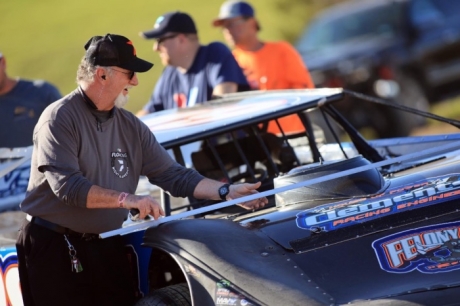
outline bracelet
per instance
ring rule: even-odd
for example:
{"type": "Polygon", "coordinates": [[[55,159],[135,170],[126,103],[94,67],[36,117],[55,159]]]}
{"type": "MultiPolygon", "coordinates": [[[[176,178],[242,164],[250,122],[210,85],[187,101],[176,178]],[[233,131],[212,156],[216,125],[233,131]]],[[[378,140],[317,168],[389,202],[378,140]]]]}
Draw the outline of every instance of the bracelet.
{"type": "Polygon", "coordinates": [[[129,194],[125,192],[124,192],[120,193],[120,194],[118,198],[119,207],[122,208],[124,208],[124,201],[129,194]]]}

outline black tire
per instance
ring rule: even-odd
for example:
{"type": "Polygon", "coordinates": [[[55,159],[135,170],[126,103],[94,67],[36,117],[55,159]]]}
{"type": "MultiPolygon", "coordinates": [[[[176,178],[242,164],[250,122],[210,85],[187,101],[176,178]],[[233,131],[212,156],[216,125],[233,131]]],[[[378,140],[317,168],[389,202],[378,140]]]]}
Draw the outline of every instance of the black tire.
{"type": "Polygon", "coordinates": [[[192,306],[190,292],[188,287],[186,283],[181,283],[179,284],[173,285],[166,287],[153,291],[138,301],[135,306],[192,306]]]}

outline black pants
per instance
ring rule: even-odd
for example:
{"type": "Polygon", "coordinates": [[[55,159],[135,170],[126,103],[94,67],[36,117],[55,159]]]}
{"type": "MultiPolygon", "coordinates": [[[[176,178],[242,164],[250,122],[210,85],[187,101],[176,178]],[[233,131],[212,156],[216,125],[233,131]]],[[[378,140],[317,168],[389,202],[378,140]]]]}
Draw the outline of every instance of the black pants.
{"type": "Polygon", "coordinates": [[[50,230],[44,227],[25,221],[17,241],[18,266],[24,306],[57,305],[75,306],[98,305],[133,305],[135,301],[135,295],[128,260],[125,253],[122,238],[117,236],[106,239],[99,239],[87,241],[75,236],[67,236],[76,251],[76,257],[80,260],[83,270],[80,274],[73,272],[70,258],[68,245],[63,235],[50,230]]]}

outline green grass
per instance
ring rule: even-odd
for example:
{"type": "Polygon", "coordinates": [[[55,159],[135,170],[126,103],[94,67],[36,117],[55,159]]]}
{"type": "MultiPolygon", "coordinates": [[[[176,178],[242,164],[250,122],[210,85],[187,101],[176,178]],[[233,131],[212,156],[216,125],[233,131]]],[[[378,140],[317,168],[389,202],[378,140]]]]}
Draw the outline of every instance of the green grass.
{"type": "MultiPolygon", "coordinates": [[[[154,1],[140,0],[127,1],[123,0],[102,1],[98,0],[17,0],[11,1],[3,0],[0,5],[0,48],[7,60],[7,72],[9,76],[18,76],[29,79],[38,78],[48,80],[57,86],[62,94],[66,94],[76,87],[75,79],[77,66],[84,53],[84,45],[91,36],[109,33],[121,34],[131,39],[135,46],[139,57],[153,62],[155,66],[148,72],[138,75],[140,85],[130,91],[130,102],[127,106],[127,110],[136,111],[146,103],[163,68],[157,54],[152,51],[153,40],[145,40],[138,36],[139,32],[151,28],[158,16],[169,11],[180,10],[191,14],[197,25],[201,41],[205,44],[215,40],[224,41],[220,30],[211,26],[211,20],[217,16],[222,1],[214,0],[158,0],[154,1]]],[[[266,40],[275,40],[286,39],[293,42],[302,29],[307,19],[316,8],[325,4],[314,0],[253,0],[253,4],[262,27],[261,37],[266,40]]]]}
{"type": "Polygon", "coordinates": [[[460,120],[460,99],[458,96],[457,98],[453,98],[434,104],[431,108],[431,112],[444,117],[460,120]]]}
{"type": "MultiPolygon", "coordinates": [[[[169,11],[180,10],[191,14],[197,25],[201,42],[205,44],[215,40],[224,41],[220,30],[211,26],[211,21],[217,16],[222,0],[158,0],[154,1],[140,0],[127,1],[123,0],[102,1],[98,0],[19,0],[9,1],[5,0],[0,2],[0,52],[3,52],[7,60],[7,71],[9,75],[32,79],[38,78],[48,80],[57,86],[62,94],[66,94],[76,87],[75,79],[77,66],[84,53],[84,45],[89,38],[95,35],[103,35],[107,33],[114,33],[126,36],[132,40],[140,57],[152,62],[156,65],[149,71],[138,75],[140,85],[130,91],[130,101],[126,109],[135,112],[146,103],[163,68],[157,54],[152,51],[153,41],[142,39],[137,33],[151,28],[158,16],[169,11]]],[[[262,28],[260,35],[263,40],[286,40],[294,42],[312,15],[322,7],[341,0],[251,0],[262,28]]],[[[433,105],[432,112],[451,118],[460,118],[460,99],[453,99],[433,105]]]]}

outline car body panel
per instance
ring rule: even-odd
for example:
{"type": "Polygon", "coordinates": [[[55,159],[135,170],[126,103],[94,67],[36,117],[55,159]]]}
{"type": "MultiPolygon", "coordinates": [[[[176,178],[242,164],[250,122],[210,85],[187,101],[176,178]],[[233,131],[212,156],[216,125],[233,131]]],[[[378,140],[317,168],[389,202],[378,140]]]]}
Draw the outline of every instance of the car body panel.
{"type": "Polygon", "coordinates": [[[22,305],[22,299],[20,286],[19,279],[17,257],[16,250],[14,246],[9,247],[0,247],[0,288],[3,288],[0,291],[0,306],[15,305],[22,305]]]}

